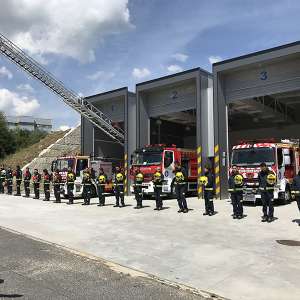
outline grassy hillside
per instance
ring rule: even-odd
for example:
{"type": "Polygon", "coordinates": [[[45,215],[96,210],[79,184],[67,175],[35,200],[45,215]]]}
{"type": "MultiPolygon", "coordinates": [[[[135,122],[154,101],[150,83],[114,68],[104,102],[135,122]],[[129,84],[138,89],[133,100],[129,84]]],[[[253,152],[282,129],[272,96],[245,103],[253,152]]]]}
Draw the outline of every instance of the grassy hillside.
{"type": "Polygon", "coordinates": [[[26,148],[24,148],[15,153],[15,154],[7,156],[4,160],[0,160],[0,165],[9,166],[15,169],[17,165],[20,165],[22,169],[22,167],[33,160],[34,158],[38,156],[40,152],[48,147],[59,139],[63,137],[67,132],[68,131],[59,131],[51,133],[50,133],[44,138],[37,143],[30,146],[26,148]]]}

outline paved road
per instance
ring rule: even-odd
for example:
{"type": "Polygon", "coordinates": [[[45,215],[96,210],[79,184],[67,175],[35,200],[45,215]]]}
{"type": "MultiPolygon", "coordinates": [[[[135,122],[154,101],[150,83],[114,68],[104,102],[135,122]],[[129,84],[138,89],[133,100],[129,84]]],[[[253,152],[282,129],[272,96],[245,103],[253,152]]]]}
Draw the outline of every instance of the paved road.
{"type": "Polygon", "coordinates": [[[226,201],[216,201],[215,206],[218,213],[212,217],[202,216],[204,204],[195,198],[188,198],[190,210],[188,214],[177,214],[177,201],[171,200],[164,202],[166,208],[162,211],[153,211],[155,201],[149,200],[145,201],[146,208],[139,210],[133,209],[134,201],[130,198],[125,200],[130,206],[123,208],[113,208],[114,198],[108,198],[106,207],[97,207],[97,202],[94,198],[91,206],[82,206],[78,203],[72,206],[30,199],[0,195],[0,226],[4,227],[90,254],[110,261],[166,279],[220,295],[233,300],[300,300],[299,280],[300,276],[300,247],[280,244],[276,240],[300,241],[300,228],[292,219],[300,219],[296,203],[275,208],[275,215],[278,219],[272,223],[261,223],[261,207],[245,207],[247,217],[241,220],[234,220],[230,217],[232,210],[230,203],[226,201]]]}
{"type": "Polygon", "coordinates": [[[166,285],[150,279],[139,277],[134,277],[114,271],[102,262],[93,260],[79,255],[74,254],[50,244],[41,242],[24,236],[0,229],[0,299],[5,299],[9,298],[18,299],[53,299],[57,300],[64,299],[111,299],[115,300],[120,299],[124,300],[143,299],[161,299],[165,300],[172,299],[200,300],[205,298],[201,296],[166,285]]]}

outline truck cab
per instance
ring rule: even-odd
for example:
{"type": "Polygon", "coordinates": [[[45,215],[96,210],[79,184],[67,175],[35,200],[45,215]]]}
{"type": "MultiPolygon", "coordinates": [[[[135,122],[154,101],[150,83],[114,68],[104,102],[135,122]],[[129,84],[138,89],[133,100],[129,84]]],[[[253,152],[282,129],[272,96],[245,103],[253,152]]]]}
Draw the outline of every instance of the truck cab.
{"type": "MultiPolygon", "coordinates": [[[[158,167],[160,167],[163,175],[164,175],[164,182],[162,190],[164,194],[172,196],[173,192],[171,184],[174,177],[174,169],[176,161],[182,164],[182,165],[186,170],[188,174],[188,191],[196,191],[196,187],[197,173],[195,175],[195,171],[197,172],[196,155],[196,151],[193,150],[177,148],[176,145],[167,146],[162,144],[158,145],[148,145],[145,147],[137,149],[133,154],[131,158],[131,163],[130,176],[133,181],[136,170],[138,166],[144,175],[144,184],[143,193],[151,195],[154,193],[154,189],[152,181],[152,177],[158,167]]],[[[133,189],[131,186],[131,190],[133,193],[133,189]]]]}
{"type": "Polygon", "coordinates": [[[285,139],[279,142],[263,141],[245,141],[232,147],[231,166],[236,165],[240,173],[244,179],[244,200],[254,202],[258,199],[260,199],[260,194],[258,190],[258,174],[260,171],[260,163],[266,163],[269,169],[273,171],[277,178],[277,182],[274,192],[274,198],[283,202],[286,203],[290,201],[290,184],[293,178],[297,173],[299,169],[299,141],[285,139]]]}

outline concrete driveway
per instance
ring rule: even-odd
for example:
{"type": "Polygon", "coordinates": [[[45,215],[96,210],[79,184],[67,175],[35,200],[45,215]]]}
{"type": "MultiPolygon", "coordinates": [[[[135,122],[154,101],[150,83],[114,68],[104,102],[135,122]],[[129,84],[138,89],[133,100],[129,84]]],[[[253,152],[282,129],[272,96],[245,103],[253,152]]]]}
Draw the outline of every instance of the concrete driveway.
{"type": "Polygon", "coordinates": [[[276,222],[270,223],[260,223],[261,207],[245,207],[247,217],[241,220],[232,220],[231,215],[231,204],[227,201],[215,201],[217,214],[211,217],[202,216],[203,202],[194,198],[187,199],[191,210],[188,214],[178,214],[176,200],[169,200],[164,203],[166,208],[162,211],[153,211],[154,201],[146,200],[144,204],[149,207],[139,210],[133,209],[134,201],[129,197],[126,202],[132,205],[124,208],[113,208],[114,198],[107,199],[108,207],[97,207],[95,198],[92,206],[57,204],[19,197],[0,195],[0,226],[8,228],[87,253],[173,281],[181,283],[235,300],[249,299],[253,300],[274,299],[300,299],[300,246],[288,246],[280,244],[276,240],[285,240],[300,241],[300,227],[292,220],[297,219],[300,223],[300,217],[295,203],[275,208],[276,222]]]}

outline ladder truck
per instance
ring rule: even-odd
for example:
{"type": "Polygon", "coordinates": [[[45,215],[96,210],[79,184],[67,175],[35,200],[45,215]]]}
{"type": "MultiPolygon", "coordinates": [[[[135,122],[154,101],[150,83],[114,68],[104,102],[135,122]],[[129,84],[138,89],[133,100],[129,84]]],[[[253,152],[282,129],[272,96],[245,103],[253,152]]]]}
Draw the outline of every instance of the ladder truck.
{"type": "MultiPolygon", "coordinates": [[[[68,105],[93,124],[93,125],[101,130],[119,144],[124,145],[124,132],[121,128],[114,126],[112,120],[106,115],[84,98],[80,96],[72,90],[65,87],[63,83],[57,79],[41,65],[22,50],[5,36],[0,33],[0,53],[3,55],[20,68],[49,89],[58,96],[68,105]]],[[[76,189],[73,194],[78,194],[76,189]]]]}

